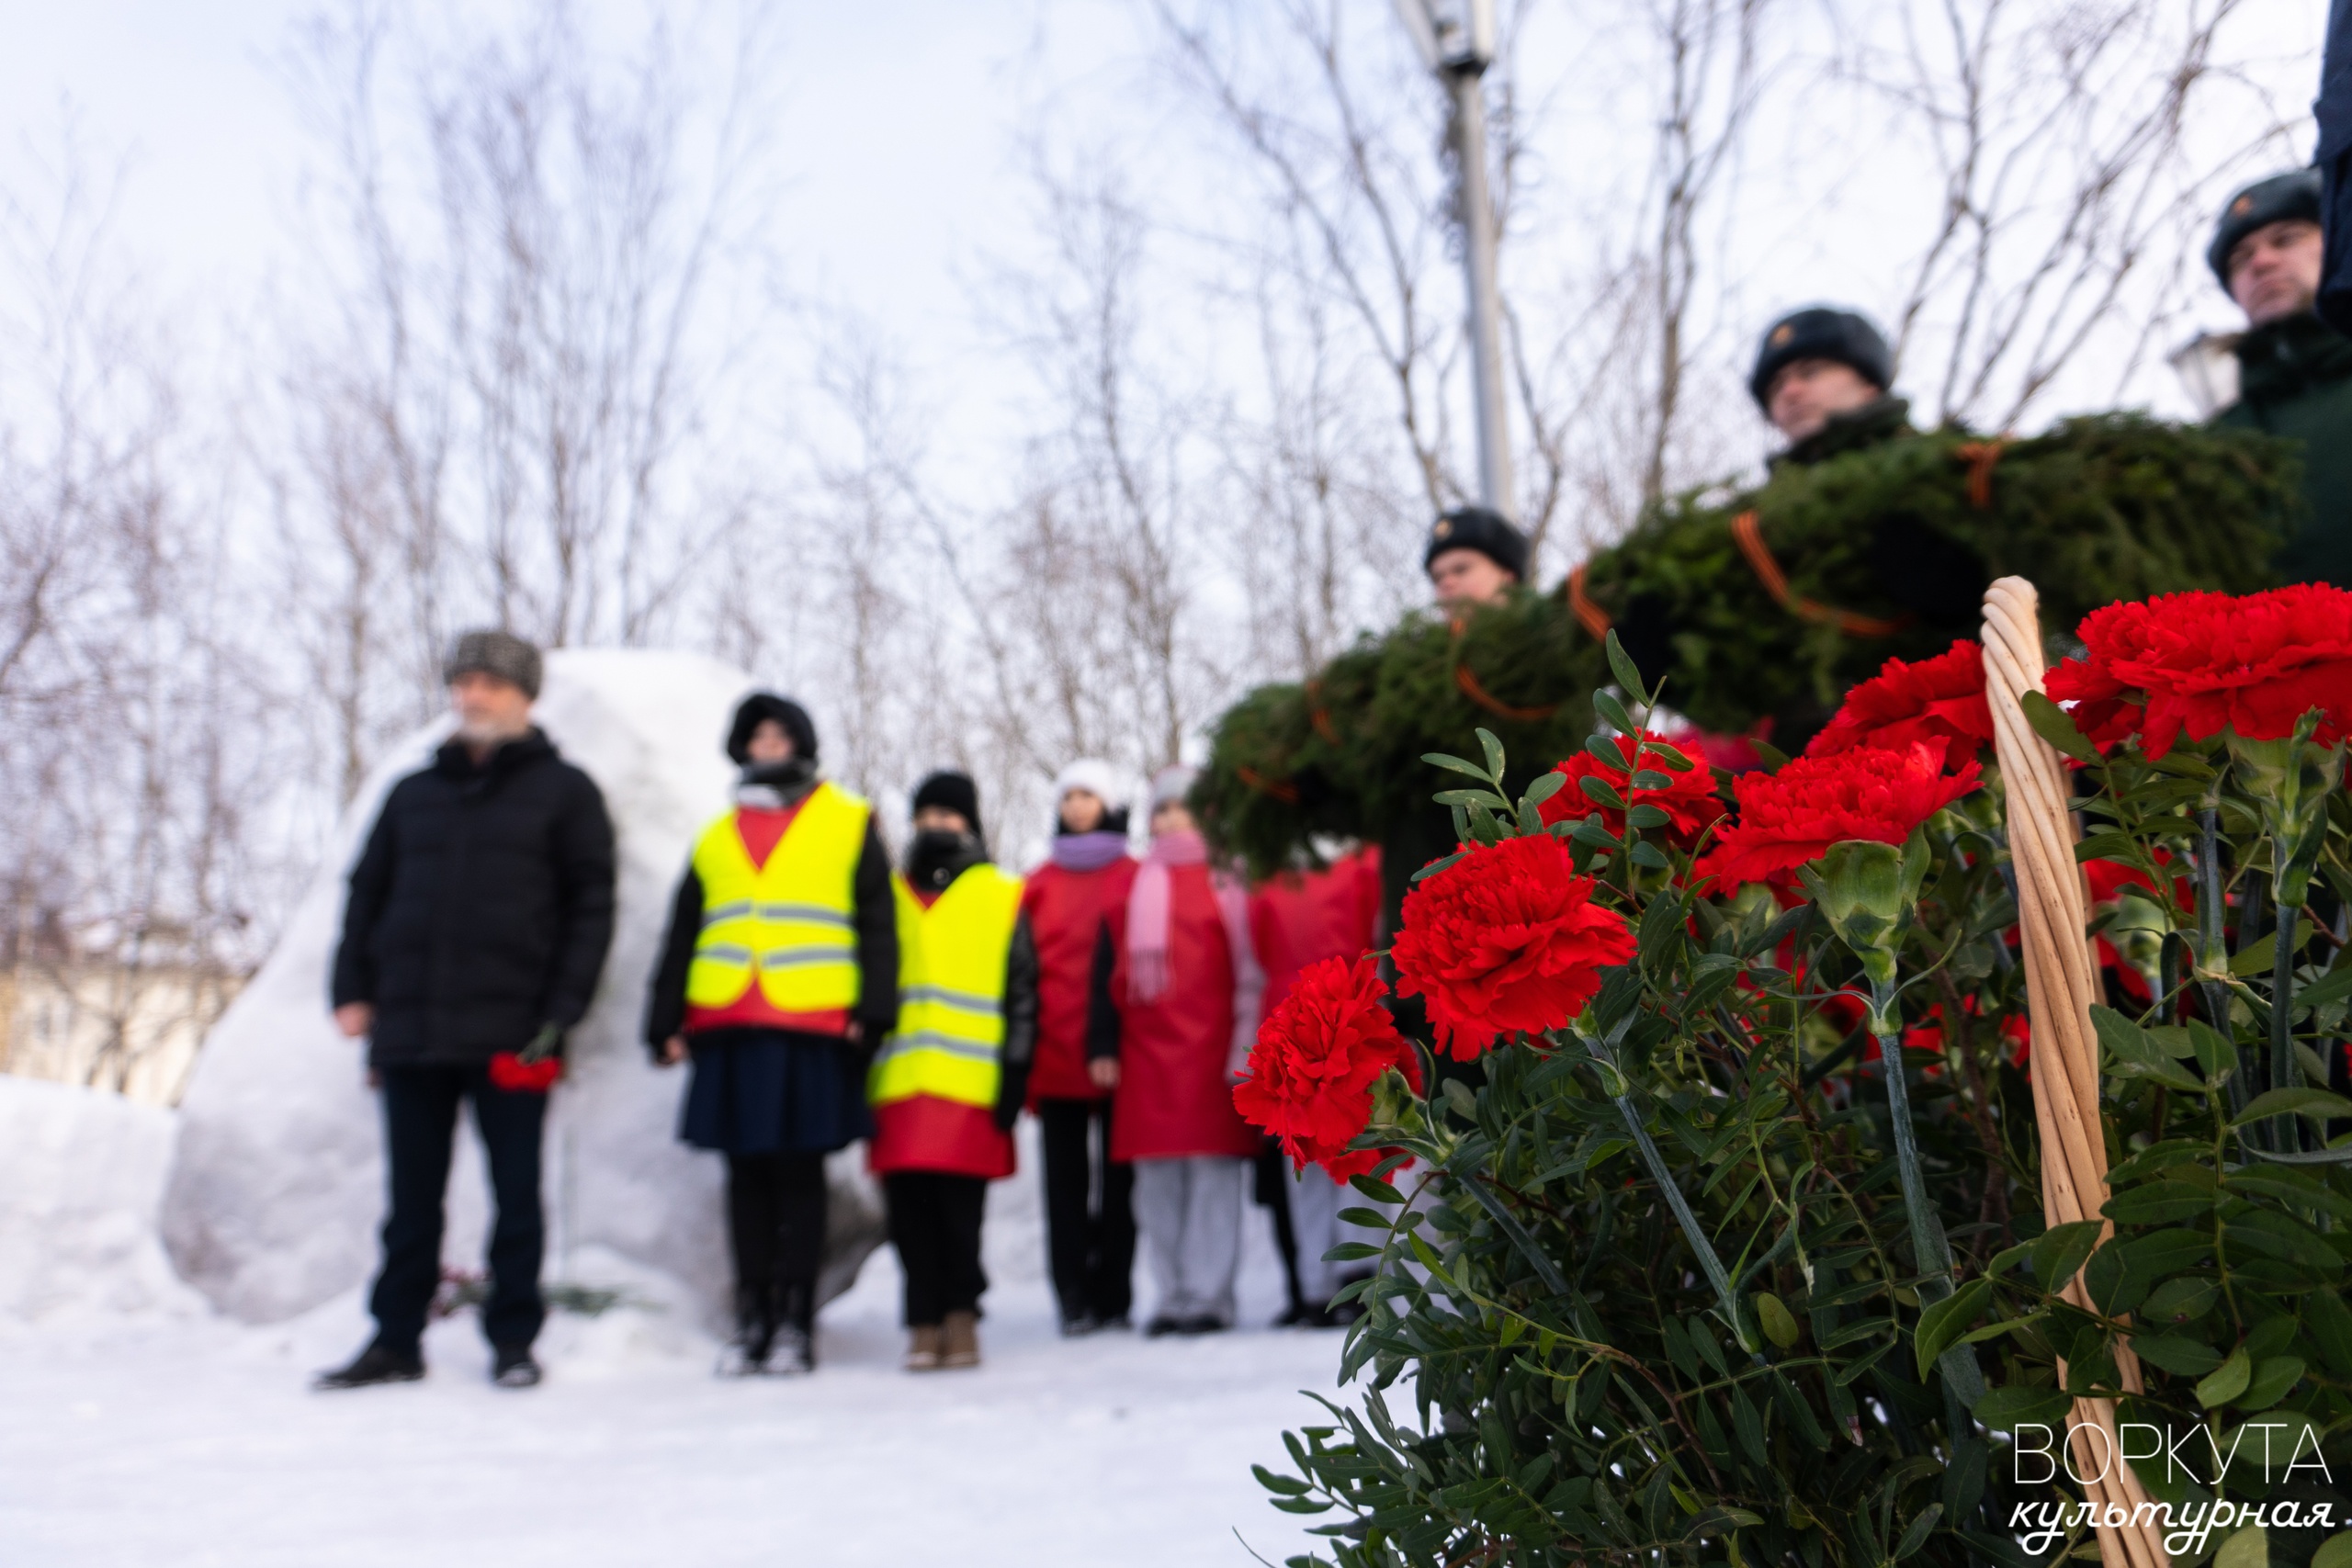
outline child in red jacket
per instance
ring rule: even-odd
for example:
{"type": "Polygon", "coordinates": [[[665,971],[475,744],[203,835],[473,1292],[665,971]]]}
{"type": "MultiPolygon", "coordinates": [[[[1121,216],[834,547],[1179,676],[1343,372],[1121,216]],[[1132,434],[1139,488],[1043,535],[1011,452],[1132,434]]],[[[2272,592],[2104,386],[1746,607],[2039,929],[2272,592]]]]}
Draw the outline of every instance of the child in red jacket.
{"type": "Polygon", "coordinates": [[[1112,1156],[1136,1162],[1135,1211],[1161,1294],[1147,1333],[1210,1333],[1231,1327],[1239,1251],[1243,1179],[1261,1140],[1232,1105],[1232,1088],[1255,1031],[1262,980],[1249,937],[1246,889],[1238,879],[1209,866],[1206,847],[1184,802],[1195,770],[1173,766],[1155,777],[1151,798],[1152,843],[1122,913],[1099,948],[1088,1054],[1104,1080],[1115,1087],[1112,1156]]]}
{"type": "Polygon", "coordinates": [[[1112,1159],[1113,1093],[1090,1072],[1086,1038],[1093,964],[1106,923],[1123,916],[1138,866],[1127,849],[1129,793],[1125,778],[1107,761],[1084,758],[1065,768],[1056,781],[1057,829],[1048,861],[1028,876],[1023,905],[1037,952],[1039,1002],[1036,1048],[1028,1103],[1040,1121],[1047,1250],[1063,1334],[1073,1337],[1129,1324],[1136,1233],[1131,1206],[1132,1165],[1112,1159]]]}

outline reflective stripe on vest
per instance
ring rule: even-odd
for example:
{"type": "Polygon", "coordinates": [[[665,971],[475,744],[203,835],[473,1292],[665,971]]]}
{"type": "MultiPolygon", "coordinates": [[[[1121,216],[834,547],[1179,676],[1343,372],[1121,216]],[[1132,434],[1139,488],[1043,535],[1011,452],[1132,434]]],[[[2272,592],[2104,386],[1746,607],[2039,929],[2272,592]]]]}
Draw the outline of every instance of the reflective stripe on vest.
{"type": "Polygon", "coordinates": [[[687,1000],[696,1008],[723,1009],[741,999],[756,979],[767,1002],[786,1012],[823,1012],[851,1009],[861,997],[861,976],[854,937],[854,878],[866,835],[869,808],[865,800],[823,782],[805,800],[762,867],[753,867],[732,811],[712,822],[697,841],[692,863],[704,892],[705,908],[687,981],[687,1000]]]}
{"type": "Polygon", "coordinates": [[[994,1107],[1001,1078],[1004,985],[1023,882],[989,863],[967,868],[927,910],[898,876],[893,879],[900,953],[899,1023],[878,1050],[869,1080],[869,1098],[876,1107],[923,1094],[984,1109],[994,1107]]]}

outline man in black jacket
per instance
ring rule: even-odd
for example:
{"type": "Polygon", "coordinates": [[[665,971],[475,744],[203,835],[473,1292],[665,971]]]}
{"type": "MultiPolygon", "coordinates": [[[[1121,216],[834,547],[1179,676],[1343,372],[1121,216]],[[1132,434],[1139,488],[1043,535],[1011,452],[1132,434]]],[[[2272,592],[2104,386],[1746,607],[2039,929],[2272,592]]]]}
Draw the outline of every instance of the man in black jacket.
{"type": "Polygon", "coordinates": [[[378,1335],[356,1360],[318,1379],[320,1388],[345,1388],[421,1378],[420,1338],[439,1278],[445,1192],[459,1100],[470,1100],[483,1141],[497,1210],[489,1248],[492,1291],[481,1314],[500,1386],[528,1387],[540,1380],[530,1348],[545,1315],[537,1283],[545,1237],[539,1190],[541,1129],[564,1033],[582,1018],[592,998],[613,929],[615,836],[598,788],[529,722],[542,671],[537,649],[503,631],[467,633],[444,669],[458,726],[430,765],[392,787],[350,878],[344,932],[331,983],[335,1021],[347,1037],[368,1036],[369,1079],[382,1094],[390,1175],[383,1265],[370,1298],[378,1335]]]}

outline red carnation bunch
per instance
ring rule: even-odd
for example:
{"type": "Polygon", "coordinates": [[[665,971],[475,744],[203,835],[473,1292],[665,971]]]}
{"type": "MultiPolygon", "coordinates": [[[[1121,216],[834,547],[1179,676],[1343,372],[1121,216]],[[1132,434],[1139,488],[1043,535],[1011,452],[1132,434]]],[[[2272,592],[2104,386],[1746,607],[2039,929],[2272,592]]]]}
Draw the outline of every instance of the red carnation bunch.
{"type": "Polygon", "coordinates": [[[1451,866],[1421,881],[1404,899],[1401,931],[1391,948],[1402,994],[1422,996],[1441,1043],[1459,1060],[1472,1060],[1506,1032],[1535,1032],[1566,1024],[1578,1015],[1600,987],[1601,970],[1632,958],[1636,945],[1624,915],[1593,903],[1595,879],[1576,875],[1566,846],[1547,834],[1510,838],[1492,845],[1469,846],[1451,866]]]}
{"type": "Polygon", "coordinates": [[[2331,745],[2352,728],[2352,592],[2309,582],[2245,595],[2188,592],[2106,606],[2087,615],[2078,630],[2087,652],[2049,672],[2046,690],[2052,700],[2075,704],[2073,717],[2083,733],[2104,748],[2137,733],[2151,759],[2165,755],[2182,733],[2201,741],[2229,728],[2245,740],[2287,738],[2304,713],[2315,706],[2324,711],[2318,739],[2331,745]]]}
{"type": "Polygon", "coordinates": [[[1861,748],[1906,752],[1915,745],[1928,745],[1939,755],[1939,767],[1957,770],[1994,741],[1995,730],[1985,694],[1981,647],[1973,640],[1962,639],[1944,653],[1915,663],[1890,658],[1877,675],[1851,689],[1836,717],[1806,746],[1807,756],[1830,756],[1861,748]]]}
{"type": "Polygon", "coordinates": [[[1566,784],[1537,807],[1545,824],[1578,820],[1598,810],[1608,831],[1623,836],[1626,813],[1599,804],[1582,792],[1580,780],[1598,776],[1615,789],[1629,806],[1650,805],[1666,812],[1670,819],[1666,829],[1672,841],[1687,850],[1726,810],[1694,736],[1666,737],[1644,730],[1641,741],[1670,744],[1695,764],[1680,773],[1670,771],[1655,756],[1645,758],[1642,771],[1668,778],[1664,787],[1635,787],[1631,782],[1636,743],[1634,738],[1620,735],[1613,741],[1623,765],[1612,769],[1584,750],[1558,763],[1554,771],[1566,776],[1566,784]]]}
{"type": "Polygon", "coordinates": [[[1972,759],[1955,774],[1943,774],[1939,751],[1923,743],[1904,751],[1867,749],[1794,759],[1774,774],[1748,773],[1735,781],[1739,817],[1693,868],[1696,876],[1715,876],[1717,892],[1730,893],[1743,884],[1780,877],[1820,857],[1835,842],[1862,840],[1899,845],[1921,823],[1979,784],[1980,766],[1972,759]]]}
{"type": "Polygon", "coordinates": [[[1250,1054],[1248,1075],[1234,1089],[1235,1106],[1244,1118],[1278,1138],[1298,1167],[1318,1163],[1338,1181],[1373,1169],[1382,1151],[1347,1148],[1370,1122],[1373,1085],[1393,1066],[1418,1089],[1421,1084],[1418,1055],[1399,1034],[1381,999],[1383,990],[1373,957],[1325,959],[1305,969],[1277,1010],[1261,1022],[1250,1054]]]}

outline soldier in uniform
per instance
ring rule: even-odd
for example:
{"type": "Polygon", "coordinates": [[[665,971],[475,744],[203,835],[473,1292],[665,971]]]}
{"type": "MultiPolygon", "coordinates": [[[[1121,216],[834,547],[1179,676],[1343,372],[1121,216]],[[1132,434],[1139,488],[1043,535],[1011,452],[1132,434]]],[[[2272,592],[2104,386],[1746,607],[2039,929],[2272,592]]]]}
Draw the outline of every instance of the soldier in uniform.
{"type": "Polygon", "coordinates": [[[2240,189],[2224,207],[2208,253],[2209,264],[2248,322],[2233,351],[2239,364],[2240,399],[2215,418],[2216,426],[2257,430],[2301,443],[2307,514],[2277,558],[2279,573],[2288,581],[2318,581],[2352,588],[2352,343],[2321,320],[2314,308],[2323,263],[2319,173],[2307,169],[2277,175],[2240,189]]]}

